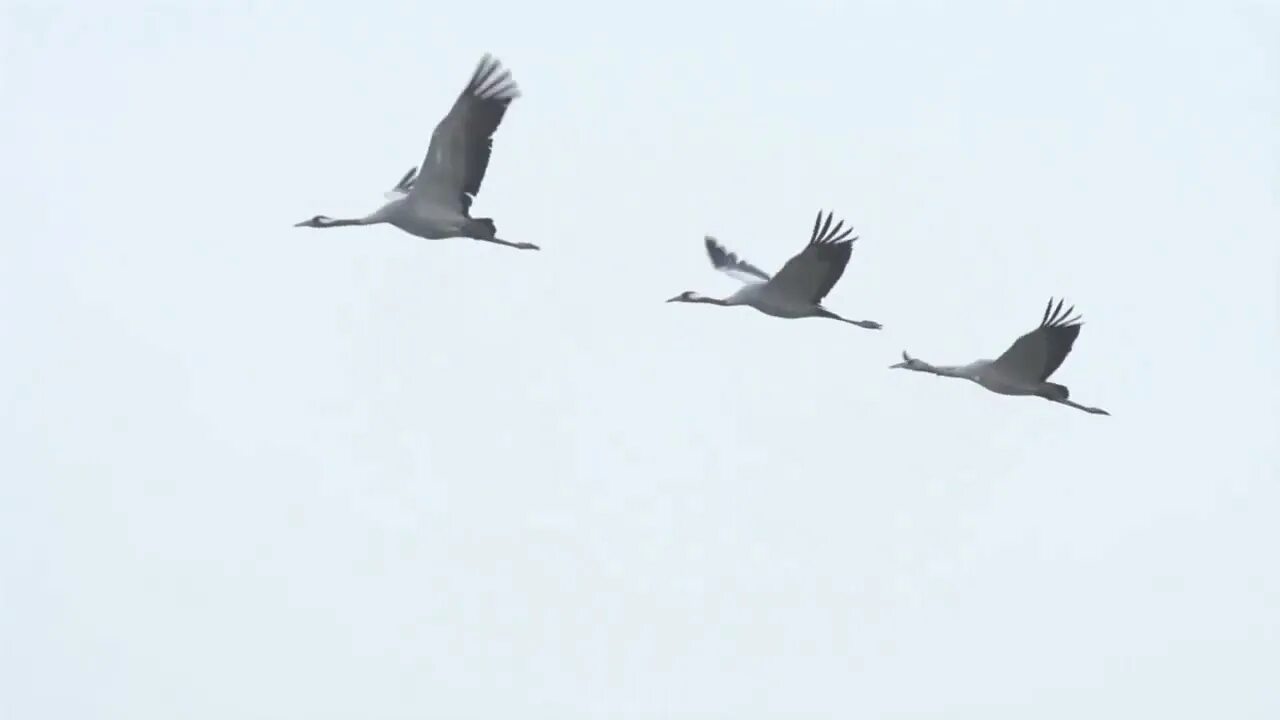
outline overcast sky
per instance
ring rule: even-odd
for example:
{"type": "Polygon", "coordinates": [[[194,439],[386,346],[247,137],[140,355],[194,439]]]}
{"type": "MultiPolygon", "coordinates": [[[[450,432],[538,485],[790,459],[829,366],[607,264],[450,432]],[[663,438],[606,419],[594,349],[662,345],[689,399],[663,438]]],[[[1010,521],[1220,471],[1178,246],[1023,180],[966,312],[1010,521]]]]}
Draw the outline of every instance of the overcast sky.
{"type": "Polygon", "coordinates": [[[1280,5],[1259,2],[647,3],[87,3],[0,0],[0,393],[0,716],[16,718],[912,718],[1280,718],[1280,526],[1278,269],[1280,265],[1280,5]],[[310,215],[361,216],[424,154],[430,133],[486,50],[503,59],[525,93],[507,113],[475,211],[541,254],[461,240],[423,241],[391,228],[293,229],[310,215]],[[885,324],[878,333],[824,320],[778,320],[747,309],[662,303],[683,290],[727,294],[736,284],[710,267],[701,242],[707,232],[770,272],[804,246],[816,210],[832,209],[862,236],[829,308],[885,324]],[[1037,322],[1050,294],[1074,301],[1087,324],[1055,380],[1112,418],[988,392],[971,383],[888,369],[903,350],[938,364],[994,357],[1037,322]]]}

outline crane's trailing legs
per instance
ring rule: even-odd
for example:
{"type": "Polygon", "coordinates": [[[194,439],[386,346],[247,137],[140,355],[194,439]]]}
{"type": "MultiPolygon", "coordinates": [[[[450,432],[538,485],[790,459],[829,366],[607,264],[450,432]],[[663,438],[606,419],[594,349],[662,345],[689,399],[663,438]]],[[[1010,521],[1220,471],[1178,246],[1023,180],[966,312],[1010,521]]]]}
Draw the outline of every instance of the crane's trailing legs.
{"type": "Polygon", "coordinates": [[[867,320],[854,320],[845,318],[824,308],[819,308],[816,316],[837,320],[867,329],[881,329],[882,325],[878,322],[867,320]]]}
{"type": "Polygon", "coordinates": [[[506,241],[496,237],[496,227],[493,220],[489,218],[477,218],[471,220],[464,229],[464,234],[468,237],[474,239],[520,249],[540,250],[539,246],[531,243],[506,241]]]}

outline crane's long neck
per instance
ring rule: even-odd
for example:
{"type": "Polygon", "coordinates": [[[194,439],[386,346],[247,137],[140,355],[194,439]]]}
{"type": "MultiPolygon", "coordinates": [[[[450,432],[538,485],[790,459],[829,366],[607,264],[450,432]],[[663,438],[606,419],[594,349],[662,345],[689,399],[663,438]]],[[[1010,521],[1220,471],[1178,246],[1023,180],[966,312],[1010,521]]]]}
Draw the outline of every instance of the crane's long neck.
{"type": "Polygon", "coordinates": [[[971,374],[970,369],[966,366],[934,365],[920,361],[923,371],[931,373],[936,375],[948,377],[969,378],[971,374]]]}
{"type": "Polygon", "coordinates": [[[331,218],[316,222],[318,227],[328,227],[351,226],[376,224],[384,221],[371,215],[360,218],[341,218],[337,219],[331,218]]]}

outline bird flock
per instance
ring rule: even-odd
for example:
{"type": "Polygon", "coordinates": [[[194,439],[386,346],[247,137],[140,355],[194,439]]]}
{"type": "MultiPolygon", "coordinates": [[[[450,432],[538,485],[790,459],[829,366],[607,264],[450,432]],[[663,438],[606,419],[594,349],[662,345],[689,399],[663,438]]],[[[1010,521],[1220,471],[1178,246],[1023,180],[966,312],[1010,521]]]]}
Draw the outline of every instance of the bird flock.
{"type": "MultiPolygon", "coordinates": [[[[436,126],[421,166],[411,168],[385,196],[389,202],[364,217],[338,219],[319,214],[294,226],[317,228],[386,224],[425,239],[467,238],[524,250],[541,250],[536,244],[499,239],[493,219],[472,217],[469,209],[483,182],[492,151],[492,138],[512,101],[521,93],[511,74],[497,59],[486,53],[448,113],[436,126]]],[[[666,301],[725,306],[746,306],[775,317],[790,319],[813,317],[826,318],[873,330],[883,328],[877,321],[848,319],[824,307],[823,302],[845,271],[858,237],[830,212],[818,212],[807,245],[773,276],[739,257],[711,235],[703,239],[712,267],[742,282],[742,287],[725,298],[714,298],[689,290],[666,301]]],[[[969,380],[993,392],[1006,395],[1035,396],[1092,414],[1109,415],[1107,411],[1072,401],[1067,386],[1047,381],[1070,353],[1082,325],[1081,318],[1063,300],[1049,299],[1039,326],[1021,336],[999,357],[956,366],[934,365],[902,352],[902,361],[889,367],[969,380]]]]}

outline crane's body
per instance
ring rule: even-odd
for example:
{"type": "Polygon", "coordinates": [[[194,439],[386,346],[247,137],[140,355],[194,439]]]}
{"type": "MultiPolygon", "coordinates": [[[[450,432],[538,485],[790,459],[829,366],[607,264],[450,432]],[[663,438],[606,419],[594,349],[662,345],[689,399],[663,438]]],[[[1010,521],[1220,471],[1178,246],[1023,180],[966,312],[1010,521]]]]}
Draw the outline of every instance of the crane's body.
{"type": "Polygon", "coordinates": [[[420,169],[412,168],[386,196],[389,201],[377,210],[361,218],[336,219],[321,215],[296,223],[296,227],[326,228],[348,226],[389,224],[417,237],[432,239],[464,237],[521,249],[539,249],[536,245],[499,240],[493,219],[471,217],[469,210],[486,172],[492,150],[492,138],[510,103],[520,95],[518,86],[497,60],[485,54],[450,111],[434,130],[428,150],[420,169]]]}
{"type": "Polygon", "coordinates": [[[745,285],[724,299],[726,306],[745,306],[774,317],[792,319],[819,316],[826,310],[820,306],[800,300],[765,283],[753,283],[745,285]]]}
{"type": "Polygon", "coordinates": [[[996,360],[980,360],[961,366],[934,365],[902,353],[903,361],[891,366],[941,376],[967,379],[995,393],[1018,396],[1037,396],[1093,414],[1110,415],[1105,409],[1081,405],[1069,399],[1070,392],[1066,386],[1047,381],[1070,353],[1081,327],[1080,317],[1070,318],[1073,308],[1062,311],[1063,300],[1059,300],[1056,307],[1050,298],[1040,326],[1022,336],[996,360]]]}
{"type": "Polygon", "coordinates": [[[818,212],[809,243],[802,251],[787,262],[777,275],[771,276],[729,251],[712,236],[705,236],[704,241],[712,266],[745,284],[726,298],[708,297],[693,291],[687,291],[666,301],[750,307],[770,316],[788,319],[815,317],[830,318],[869,329],[878,329],[882,326],[875,321],[846,319],[823,307],[822,301],[842,275],[851,255],[853,242],[852,229],[843,229],[843,220],[832,227],[833,214],[818,212]]]}

